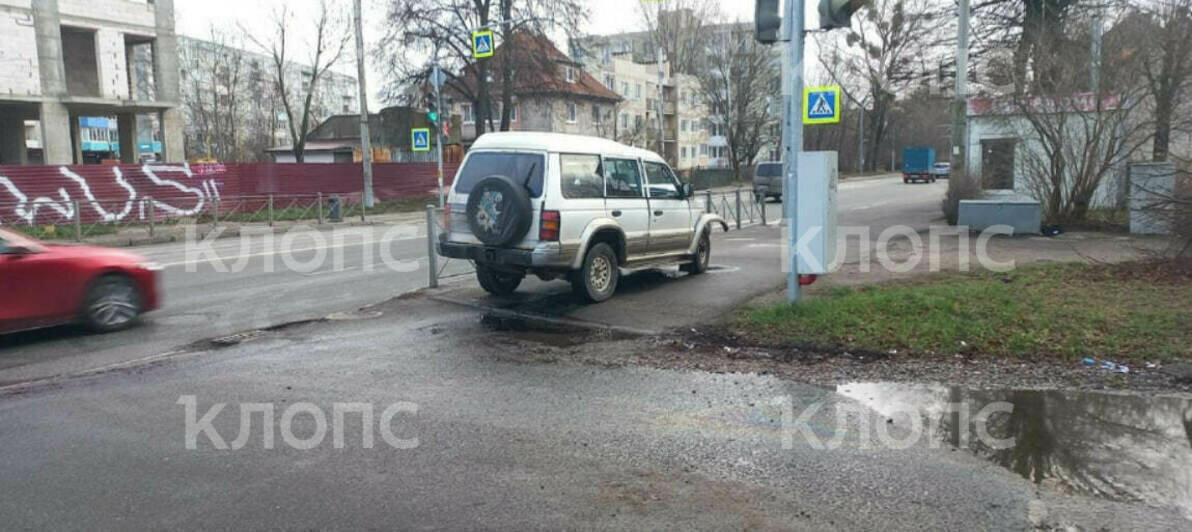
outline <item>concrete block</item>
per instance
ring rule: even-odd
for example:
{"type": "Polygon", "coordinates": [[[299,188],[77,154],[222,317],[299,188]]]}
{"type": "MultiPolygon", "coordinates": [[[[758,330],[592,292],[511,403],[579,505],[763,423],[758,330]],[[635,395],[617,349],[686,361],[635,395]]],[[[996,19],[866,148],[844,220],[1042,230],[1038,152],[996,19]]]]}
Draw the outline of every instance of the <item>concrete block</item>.
{"type": "Polygon", "coordinates": [[[1014,235],[1029,234],[1039,234],[1042,226],[1042,207],[1040,202],[1036,200],[1017,198],[1005,198],[1003,199],[975,200],[964,200],[960,201],[958,226],[968,226],[971,231],[981,231],[996,225],[1004,225],[1012,227],[1014,235]]]}
{"type": "Polygon", "coordinates": [[[1175,191],[1175,167],[1171,162],[1130,164],[1129,175],[1130,188],[1129,192],[1130,230],[1132,234],[1170,234],[1172,221],[1171,216],[1172,205],[1170,203],[1175,191]]]}

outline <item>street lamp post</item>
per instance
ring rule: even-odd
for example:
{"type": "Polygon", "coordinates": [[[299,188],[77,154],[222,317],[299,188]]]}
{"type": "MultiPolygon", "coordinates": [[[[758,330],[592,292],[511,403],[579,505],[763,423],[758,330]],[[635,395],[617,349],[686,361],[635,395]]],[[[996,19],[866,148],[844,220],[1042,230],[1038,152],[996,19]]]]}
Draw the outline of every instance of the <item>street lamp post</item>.
{"type": "Polygon", "coordinates": [[[362,202],[365,208],[373,208],[375,203],[373,187],[372,150],[369,122],[368,99],[364,53],[362,13],[361,0],[354,0],[355,39],[356,43],[358,77],[359,81],[361,146],[362,153],[363,183],[362,202]]]}

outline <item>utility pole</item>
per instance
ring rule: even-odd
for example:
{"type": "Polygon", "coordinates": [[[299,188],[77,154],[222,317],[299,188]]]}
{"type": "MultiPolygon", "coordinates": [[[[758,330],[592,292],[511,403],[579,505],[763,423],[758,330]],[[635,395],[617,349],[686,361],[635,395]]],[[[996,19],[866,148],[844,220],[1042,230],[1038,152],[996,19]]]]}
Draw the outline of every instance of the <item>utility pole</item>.
{"type": "Polygon", "coordinates": [[[966,99],[969,47],[969,28],[970,0],[958,0],[959,4],[958,8],[959,12],[956,57],[956,71],[952,113],[951,136],[952,149],[951,158],[951,175],[970,179],[965,170],[967,148],[967,103],[966,99]]]}
{"type": "Polygon", "coordinates": [[[795,253],[799,236],[797,229],[797,177],[798,157],[803,148],[802,101],[804,87],[803,72],[804,26],[804,0],[786,0],[783,27],[784,38],[787,42],[782,72],[785,113],[784,124],[784,188],[782,196],[788,232],[788,247],[786,254],[789,261],[787,276],[787,298],[789,303],[797,303],[800,298],[798,263],[795,253]]]}
{"type": "Polygon", "coordinates": [[[354,0],[354,15],[356,48],[360,101],[360,121],[363,176],[363,196],[362,200],[365,208],[372,208],[375,204],[373,189],[372,149],[369,122],[368,99],[364,53],[363,25],[362,20],[362,0],[354,0]]]}
{"type": "Polygon", "coordinates": [[[664,51],[660,46],[656,52],[657,65],[658,71],[658,113],[659,135],[659,154],[666,160],[665,120],[664,117],[665,106],[664,101],[664,90],[665,74],[663,70],[663,65],[664,51]]]}
{"type": "Polygon", "coordinates": [[[1098,7],[1096,13],[1093,18],[1091,32],[1091,66],[1090,79],[1091,85],[1090,90],[1095,96],[1099,98],[1100,86],[1101,64],[1103,32],[1102,10],[1098,7]]]}

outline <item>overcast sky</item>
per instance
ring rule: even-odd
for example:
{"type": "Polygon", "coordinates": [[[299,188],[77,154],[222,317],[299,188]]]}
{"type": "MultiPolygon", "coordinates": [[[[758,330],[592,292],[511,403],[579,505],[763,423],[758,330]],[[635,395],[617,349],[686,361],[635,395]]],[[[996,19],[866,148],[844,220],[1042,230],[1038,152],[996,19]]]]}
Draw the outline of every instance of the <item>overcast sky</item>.
{"type": "MultiPolygon", "coordinates": [[[[209,36],[212,24],[235,31],[242,26],[252,32],[259,28],[263,36],[268,35],[265,23],[276,8],[284,3],[293,13],[314,12],[319,0],[175,0],[178,33],[203,39],[209,36]]],[[[603,34],[643,29],[639,8],[642,0],[588,0],[592,17],[584,33],[603,34]]],[[[366,51],[379,39],[387,0],[364,0],[366,51]]],[[[721,3],[721,9],[731,19],[750,21],[753,17],[753,2],[746,0],[726,0],[721,3]]],[[[383,82],[377,69],[370,63],[368,81],[372,105],[377,105],[375,94],[383,82]]],[[[352,55],[338,70],[354,75],[355,71],[352,55]]],[[[294,29],[301,39],[309,40],[308,23],[294,29]]],[[[350,10],[351,0],[333,0],[350,10]]],[[[559,47],[566,53],[566,43],[560,41],[559,47]]],[[[299,21],[304,21],[303,17],[295,17],[299,21]]]]}

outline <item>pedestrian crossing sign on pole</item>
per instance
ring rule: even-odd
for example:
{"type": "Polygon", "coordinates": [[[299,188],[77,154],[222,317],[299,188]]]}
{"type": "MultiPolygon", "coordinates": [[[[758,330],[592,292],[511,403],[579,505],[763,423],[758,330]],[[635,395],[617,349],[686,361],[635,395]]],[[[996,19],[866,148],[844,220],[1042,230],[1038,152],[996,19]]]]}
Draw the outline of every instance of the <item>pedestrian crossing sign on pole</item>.
{"type": "Polygon", "coordinates": [[[473,56],[477,59],[487,58],[493,56],[495,51],[494,40],[494,32],[491,30],[483,30],[472,33],[473,56]]]}
{"type": "Polygon", "coordinates": [[[430,138],[430,128],[418,128],[416,129],[412,129],[412,151],[417,152],[423,152],[430,151],[431,147],[430,138]]]}
{"type": "Polygon", "coordinates": [[[810,125],[839,123],[841,118],[841,108],[840,103],[841,88],[837,86],[826,86],[822,87],[809,87],[804,89],[803,110],[803,123],[810,125]]]}

